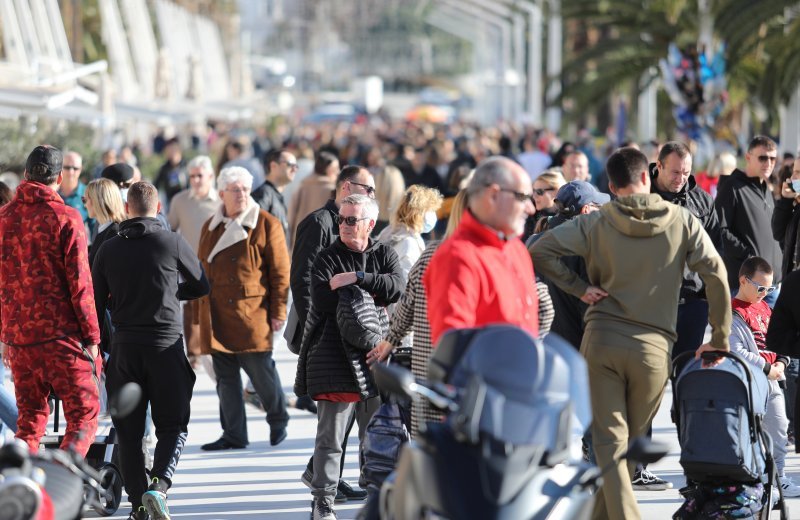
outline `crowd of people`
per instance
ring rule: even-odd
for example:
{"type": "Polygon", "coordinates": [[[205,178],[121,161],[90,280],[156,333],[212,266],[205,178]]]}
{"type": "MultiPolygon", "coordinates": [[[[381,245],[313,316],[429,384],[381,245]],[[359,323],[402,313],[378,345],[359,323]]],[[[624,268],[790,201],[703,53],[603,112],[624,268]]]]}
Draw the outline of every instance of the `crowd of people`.
{"type": "MultiPolygon", "coordinates": [[[[787,445],[799,440],[794,433],[800,312],[792,286],[800,283],[800,169],[788,156],[776,173],[777,144],[766,136],[753,137],[738,170],[725,153],[695,176],[691,148],[682,142],[648,143],[646,153],[632,142],[599,155],[585,138],[563,143],[548,133],[513,127],[483,129],[469,125],[403,127],[386,123],[384,127],[277,127],[269,137],[250,143],[238,138],[223,143],[218,162],[203,154],[187,159],[177,138],[157,142],[165,161],[149,183],[135,165],[136,149],[107,159],[96,171],[84,175],[81,155],[42,144],[29,154],[19,186],[0,185],[0,248],[0,341],[15,384],[15,398],[0,391],[0,420],[34,451],[45,430],[51,388],[62,400],[68,427],[61,447],[84,455],[92,443],[102,409],[100,381],[111,396],[128,382],[139,382],[144,395],[131,415],[113,419],[119,437],[121,469],[134,520],[169,518],[167,498],[187,436],[195,371],[202,368],[216,382],[222,435],[204,451],[244,449],[249,443],[246,402],[256,402],[265,415],[272,447],[286,440],[290,405],[318,415],[314,451],[300,480],[312,490],[312,519],[331,520],[337,501],[366,499],[368,483],[362,476],[357,487],[341,479],[348,437],[357,422],[360,439],[382,401],[371,374],[372,365],[394,359],[422,377],[437,341],[449,330],[507,322],[541,338],[552,330],[580,349],[588,364],[594,421],[583,440],[586,458],[604,467],[619,459],[631,438],[646,435],[663,395],[673,358],[683,352],[735,349],[771,380],[767,423],[785,496],[800,496],[800,489],[784,472],[787,445]],[[272,354],[277,333],[298,357],[293,397],[285,396],[272,354]],[[152,424],[157,441],[151,462],[145,441],[152,424]]],[[[639,518],[634,489],[665,490],[671,485],[644,468],[619,462],[606,477],[595,504],[594,518],[639,518]]],[[[443,415],[426,403],[413,403],[408,424],[412,437],[443,415]]]]}

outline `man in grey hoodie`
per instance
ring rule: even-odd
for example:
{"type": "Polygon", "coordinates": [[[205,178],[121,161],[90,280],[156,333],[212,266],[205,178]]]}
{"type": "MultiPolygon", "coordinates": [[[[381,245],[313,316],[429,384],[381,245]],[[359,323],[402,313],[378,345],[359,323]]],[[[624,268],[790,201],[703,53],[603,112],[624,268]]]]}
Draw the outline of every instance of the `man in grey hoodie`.
{"type": "MultiPolygon", "coordinates": [[[[700,222],[684,208],[664,201],[659,195],[650,193],[650,178],[646,156],[634,148],[622,148],[610,157],[606,166],[612,191],[619,197],[598,211],[566,223],[544,234],[530,249],[537,271],[551,279],[565,291],[578,297],[590,306],[585,315],[586,328],[581,347],[588,364],[593,416],[592,435],[598,465],[603,468],[626,451],[630,439],[644,434],[659,406],[670,370],[670,350],[676,338],[675,322],[684,266],[699,274],[706,286],[712,335],[711,343],[701,346],[697,353],[708,350],[729,350],[728,339],[731,321],[729,292],[724,264],[700,222]],[[561,260],[565,256],[576,255],[585,258],[589,283],[585,282],[561,260]]],[[[636,464],[622,461],[604,477],[604,484],[596,498],[593,518],[627,520],[641,518],[630,482],[636,464]]]]}

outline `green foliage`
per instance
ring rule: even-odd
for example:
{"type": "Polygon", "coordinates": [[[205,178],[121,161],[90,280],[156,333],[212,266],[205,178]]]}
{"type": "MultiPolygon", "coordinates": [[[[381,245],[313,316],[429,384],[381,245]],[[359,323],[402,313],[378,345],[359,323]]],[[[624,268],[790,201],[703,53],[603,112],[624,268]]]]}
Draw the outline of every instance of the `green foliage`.
{"type": "Polygon", "coordinates": [[[86,126],[74,123],[49,121],[41,120],[38,123],[26,120],[17,121],[0,119],[0,172],[8,169],[21,173],[26,159],[31,150],[41,144],[49,144],[64,150],[72,150],[82,154],[84,165],[92,165],[99,161],[99,152],[95,150],[92,144],[95,130],[86,126]]]}

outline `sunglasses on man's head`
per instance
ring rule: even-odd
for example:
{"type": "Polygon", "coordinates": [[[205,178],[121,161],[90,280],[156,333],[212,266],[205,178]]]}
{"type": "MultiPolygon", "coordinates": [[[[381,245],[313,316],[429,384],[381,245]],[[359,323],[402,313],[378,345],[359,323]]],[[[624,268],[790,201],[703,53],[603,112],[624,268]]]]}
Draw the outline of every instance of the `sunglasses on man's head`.
{"type": "Polygon", "coordinates": [[[757,158],[760,162],[764,163],[769,161],[770,162],[776,162],[777,158],[777,156],[763,155],[759,155],[757,158]]]}
{"type": "Polygon", "coordinates": [[[748,282],[754,286],[759,294],[764,293],[768,295],[775,291],[776,287],[772,286],[763,286],[758,284],[746,276],[745,278],[748,282]]]}
{"type": "Polygon", "coordinates": [[[354,216],[350,216],[346,217],[339,215],[338,214],[335,218],[337,225],[345,224],[352,227],[356,225],[358,221],[365,220],[369,219],[366,217],[358,218],[354,216]]]}
{"type": "Polygon", "coordinates": [[[365,184],[359,183],[353,181],[349,181],[351,184],[363,187],[366,191],[368,195],[370,195],[374,194],[375,190],[375,188],[371,186],[365,184]]]}

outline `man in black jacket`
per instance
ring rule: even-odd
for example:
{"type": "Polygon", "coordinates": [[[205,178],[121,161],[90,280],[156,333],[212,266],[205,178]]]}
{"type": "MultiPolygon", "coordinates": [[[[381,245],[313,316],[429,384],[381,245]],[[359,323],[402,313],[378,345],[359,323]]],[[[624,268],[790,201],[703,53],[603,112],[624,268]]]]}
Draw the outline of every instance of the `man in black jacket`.
{"type": "MultiPolygon", "coordinates": [[[[664,144],[658,155],[657,162],[650,165],[651,181],[651,192],[658,194],[665,200],[686,208],[699,220],[719,252],[721,239],[719,221],[715,212],[713,198],[698,186],[692,174],[692,156],[688,147],[684,143],[672,141],[664,144]]],[[[708,303],[705,296],[705,288],[699,276],[685,268],[681,288],[677,319],[677,339],[673,346],[672,357],[688,351],[695,351],[703,342],[705,331],[708,324],[708,303]]]]}
{"type": "Polygon", "coordinates": [[[292,182],[299,166],[294,155],[283,149],[273,149],[264,156],[265,182],[251,193],[251,197],[258,203],[260,207],[275,217],[281,222],[288,244],[290,240],[286,203],[282,194],[285,186],[292,182]]]}
{"type": "MultiPolygon", "coordinates": [[[[727,182],[719,184],[715,207],[719,219],[722,241],[722,253],[731,287],[738,287],[737,276],[743,261],[752,256],[762,257],[773,266],[782,266],[782,255],[778,243],[773,237],[771,226],[771,219],[774,208],[774,200],[767,181],[777,161],[777,147],[775,142],[764,136],[756,136],[750,142],[745,156],[746,162],[745,172],[737,169],[729,176],[727,182]]],[[[781,272],[775,269],[773,283],[776,287],[780,286],[781,272]]],[[[778,291],[776,290],[764,300],[771,306],[774,304],[778,291]]]]}
{"type": "MultiPolygon", "coordinates": [[[[313,212],[299,223],[296,233],[292,256],[290,275],[290,284],[293,301],[288,321],[295,323],[293,327],[287,325],[284,335],[292,351],[299,352],[311,300],[310,288],[311,284],[311,268],[318,253],[332,244],[339,237],[339,227],[336,220],[342,200],[352,194],[364,194],[374,199],[375,181],[370,172],[361,166],[346,166],[337,177],[335,199],[331,199],[321,208],[313,212]]],[[[353,489],[346,481],[340,479],[338,500],[363,499],[367,496],[366,491],[353,489]]],[[[295,407],[316,412],[316,406],[309,396],[299,394],[295,407]]],[[[303,482],[309,485],[313,474],[313,457],[303,474],[303,482]]],[[[350,422],[342,448],[344,453],[350,430],[354,423],[354,417],[350,422]]],[[[343,470],[343,456],[340,470],[343,470]]]]}
{"type": "Polygon", "coordinates": [[[336,241],[317,255],[311,270],[311,285],[312,307],[309,314],[298,366],[295,388],[297,395],[308,395],[318,400],[318,423],[313,462],[313,475],[310,486],[314,497],[313,520],[330,520],[335,518],[332,507],[337,492],[342,454],[342,444],[346,441],[351,418],[354,414],[359,425],[359,438],[362,439],[368,422],[380,403],[368,370],[358,370],[358,366],[365,366],[367,350],[362,351],[356,363],[349,358],[343,347],[343,340],[337,320],[339,297],[337,289],[355,284],[372,295],[376,306],[384,307],[399,300],[403,290],[399,259],[391,247],[374,241],[369,238],[378,216],[378,207],[374,200],[364,195],[352,195],[342,199],[337,218],[340,234],[336,241]]]}
{"type": "Polygon", "coordinates": [[[131,217],[120,225],[119,235],[106,241],[99,250],[92,271],[97,312],[103,313],[109,299],[113,299],[111,319],[114,329],[105,387],[112,397],[127,383],[136,381],[142,388],[142,398],[133,412],[123,419],[112,419],[118,435],[121,470],[135,519],[169,518],[166,496],[186,440],[190,415],[190,403],[195,377],[184,352],[181,334],[181,317],[179,300],[192,300],[208,294],[209,285],[197,256],[182,236],[164,229],[155,217],[160,209],[156,188],[148,182],[136,182],[129,189],[126,210],[131,217]],[[157,436],[153,466],[149,478],[146,474],[142,446],[148,402],[150,403],[157,436]]]}
{"type": "MultiPolygon", "coordinates": [[[[793,271],[787,275],[783,282],[783,287],[781,293],[776,302],[769,323],[766,339],[767,349],[776,353],[796,358],[800,357],[800,271],[793,271]]],[[[791,431],[798,432],[796,422],[800,415],[800,399],[796,399],[793,412],[794,424],[789,426],[791,431]]],[[[795,435],[795,452],[800,454],[800,435],[795,435]]]]}

